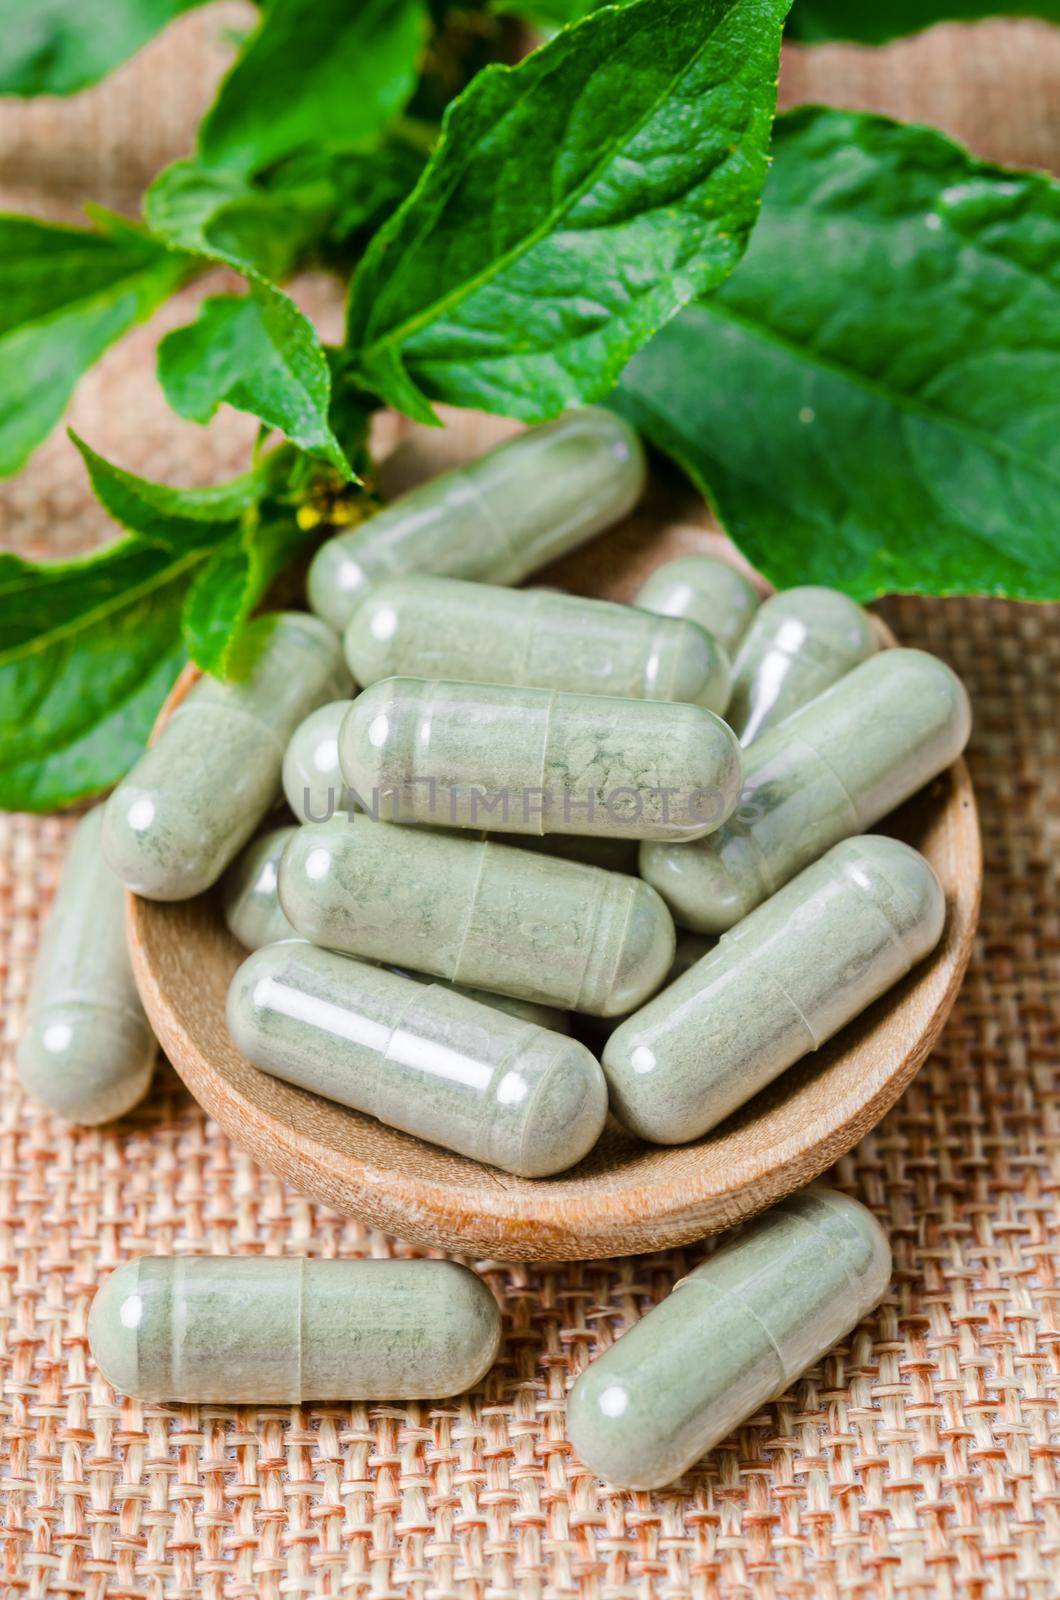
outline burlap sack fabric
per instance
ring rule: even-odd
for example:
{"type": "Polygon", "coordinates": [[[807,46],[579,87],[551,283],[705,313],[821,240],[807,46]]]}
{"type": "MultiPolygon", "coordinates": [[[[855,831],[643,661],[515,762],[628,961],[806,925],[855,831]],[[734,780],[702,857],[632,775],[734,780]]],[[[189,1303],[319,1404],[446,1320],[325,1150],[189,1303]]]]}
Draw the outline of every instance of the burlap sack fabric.
{"type": "MultiPolygon", "coordinates": [[[[118,1128],[79,1132],[25,1102],[10,1063],[41,919],[52,892],[69,823],[59,819],[2,818],[0,949],[5,1060],[0,1138],[0,1333],[4,1595],[110,1597],[483,1596],[583,1594],[609,1600],[659,1595],[1052,1597],[1060,1591],[1060,1256],[1057,908],[1060,636],[1055,611],[985,602],[904,600],[882,608],[901,638],[939,652],[966,678],[977,710],[971,760],[982,809],[988,875],[977,955],[941,1046],[898,1106],[832,1175],[876,1210],[895,1243],[895,1282],[881,1310],[778,1403],[764,1409],[668,1495],[630,1495],[606,1490],[573,1459],[564,1437],[564,1393],[584,1362],[663,1296],[703,1250],[542,1270],[480,1262],[506,1313],[503,1358],[480,1394],[439,1405],[159,1408],[116,1397],[91,1364],[85,1337],[87,1310],[99,1279],[126,1257],[151,1251],[400,1254],[404,1246],[312,1206],[248,1160],[203,1116],[165,1065],[148,1104],[118,1128]]],[[[85,195],[130,211],[156,168],[181,152],[225,56],[222,27],[246,16],[238,5],[189,16],[106,85],[72,102],[0,106],[0,202],[69,218],[85,195]]],[[[878,52],[789,53],[784,97],[867,105],[944,125],[987,156],[1060,166],[1060,31],[1015,22],[946,30],[878,52]]],[[[81,385],[73,420],[99,449],[147,475],[199,482],[237,468],[254,425],[230,414],[207,433],[174,422],[157,393],[150,356],[161,329],[186,320],[198,288],[124,345],[81,385]]],[[[111,534],[70,447],[56,438],[3,494],[0,540],[29,554],[64,554],[111,534]]],[[[334,333],[339,297],[319,281],[304,292],[334,333]]]]}

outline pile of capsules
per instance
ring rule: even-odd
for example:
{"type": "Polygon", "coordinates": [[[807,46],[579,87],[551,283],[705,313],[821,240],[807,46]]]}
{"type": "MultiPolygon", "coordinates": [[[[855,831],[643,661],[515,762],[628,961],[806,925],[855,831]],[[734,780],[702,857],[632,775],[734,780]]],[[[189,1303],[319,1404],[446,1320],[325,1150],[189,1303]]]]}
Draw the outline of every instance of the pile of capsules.
{"type": "MultiPolygon", "coordinates": [[[[631,511],[645,484],[641,443],[619,416],[594,408],[567,414],[425,484],[320,549],[309,572],[310,613],[268,614],[250,626],[231,681],[198,680],[127,778],[77,829],[40,953],[18,1064],[26,1085],[67,1116],[94,1123],[123,1113],[147,1091],[154,1043],[129,972],[120,885],[158,901],[195,897],[218,883],[230,932],[249,950],[228,991],[228,1026],[237,1048],[260,1069],[455,1152],[525,1178],[543,1179],[576,1165],[599,1140],[608,1110],[627,1131],[658,1145],[696,1140],[897,983],[941,939],[946,904],[933,868],[911,847],[867,830],[955,760],[970,733],[967,694],[948,666],[918,649],[881,649],[869,615],[842,594],[817,587],[788,590],[765,602],[732,566],[700,555],[659,567],[628,606],[513,585],[631,511]],[[281,787],[296,822],[278,826],[273,813],[281,787]],[[571,1036],[571,1011],[595,1049],[571,1036]]],[[[130,1262],[97,1294],[89,1332],[98,1364],[119,1389],[151,1399],[281,1402],[439,1397],[472,1387],[496,1358],[498,1311],[482,1281],[453,1262],[161,1259],[130,1262]]],[[[569,1404],[570,1439],[585,1462],[618,1485],[664,1485],[844,1335],[885,1293],[891,1253],[876,1223],[854,1200],[814,1185],[740,1231],[577,1380],[569,1404]]]]}

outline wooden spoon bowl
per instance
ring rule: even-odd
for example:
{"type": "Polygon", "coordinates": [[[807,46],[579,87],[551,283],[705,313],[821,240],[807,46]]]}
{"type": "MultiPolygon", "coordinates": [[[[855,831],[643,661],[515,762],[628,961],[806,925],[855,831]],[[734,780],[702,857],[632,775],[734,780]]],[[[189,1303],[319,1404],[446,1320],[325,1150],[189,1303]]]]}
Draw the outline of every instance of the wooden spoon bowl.
{"type": "MultiPolygon", "coordinates": [[[[142,999],[162,1046],[195,1097],[238,1144],[300,1191],[337,1210],[416,1243],[459,1254],[514,1260],[597,1258],[665,1248],[729,1227],[813,1179],[876,1124],[903,1091],[933,1046],[956,997],[971,952],[981,885],[981,855],[974,797],[965,763],[959,761],[882,827],[918,848],[936,868],[947,897],[944,937],[932,957],[819,1051],[792,1068],[710,1134],[686,1147],[648,1147],[610,1122],[598,1146],[576,1169],[549,1180],[522,1180],[433,1146],[267,1075],[242,1058],[228,1037],[224,1007],[229,980],[246,954],[227,931],[215,892],[178,904],[129,898],[129,944],[142,999]]],[[[547,580],[587,593],[625,600],[654,565],[680,554],[717,549],[718,537],[693,519],[703,514],[656,488],[646,510],[551,571],[547,580]]],[[[159,727],[195,680],[191,669],[180,678],[159,718],[159,727]]]]}

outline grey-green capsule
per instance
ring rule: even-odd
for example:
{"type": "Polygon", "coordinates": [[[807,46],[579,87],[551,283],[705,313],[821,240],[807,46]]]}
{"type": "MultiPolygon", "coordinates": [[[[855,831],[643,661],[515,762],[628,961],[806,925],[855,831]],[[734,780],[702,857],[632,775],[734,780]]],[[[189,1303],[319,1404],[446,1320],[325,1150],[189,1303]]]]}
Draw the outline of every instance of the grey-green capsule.
{"type": "Polygon", "coordinates": [[[342,725],[339,742],[340,765],[347,782],[365,807],[405,821],[472,829],[495,828],[514,834],[583,834],[671,840],[695,839],[720,826],[736,804],[743,779],[739,747],[729,728],[705,707],[560,692],[527,687],[391,678],[363,691],[342,725]]]}
{"type": "Polygon", "coordinates": [[[629,1011],[656,990],[670,969],[675,939],[672,921],[657,893],[640,880],[530,851],[357,817],[353,824],[306,825],[286,848],[280,867],[280,898],[295,928],[315,944],[545,1004],[608,1016],[629,1011]]]}
{"type": "Polygon", "coordinates": [[[312,708],[341,693],[350,684],[337,638],[319,619],[302,613],[282,613],[261,617],[249,626],[234,681],[202,677],[175,710],[156,741],[117,788],[104,808],[103,847],[109,864],[126,886],[146,898],[166,901],[193,897],[212,885],[254,832],[278,796],[284,750],[289,736],[312,708]]]}
{"type": "MultiPolygon", "coordinates": [[[[222,899],[226,923],[234,937],[250,951],[285,940],[302,938],[284,913],[278,895],[278,868],[284,849],[297,830],[294,826],[275,829],[251,842],[228,870],[222,884],[222,899]]],[[[567,1013],[557,1008],[464,986],[453,986],[470,998],[543,1028],[562,1033],[570,1032],[570,1020],[567,1013]]],[[[394,967],[403,976],[420,983],[441,983],[445,980],[394,967]]]]}
{"type": "Polygon", "coordinates": [[[374,1401],[447,1397],[475,1386],[495,1361],[501,1334],[499,1311],[486,1285],[465,1267],[443,1260],[327,1260],[273,1257],[145,1257],[126,1263],[108,1278],[94,1298],[87,1329],[93,1357],[109,1382],[119,1391],[152,1402],[283,1405],[326,1400],[374,1401]]]}
{"type": "Polygon", "coordinates": [[[510,439],[470,464],[442,474],[405,495],[353,531],[340,535],[322,546],[309,569],[309,604],[337,630],[344,629],[365,590],[385,578],[420,572],[511,585],[585,541],[632,510],[643,490],[646,474],[644,452],[635,431],[607,409],[591,407],[572,412],[510,439]]]}
{"type": "Polygon", "coordinates": [[[297,830],[294,826],[284,826],[269,831],[249,843],[225,873],[221,888],[223,912],[230,932],[247,949],[254,950],[281,940],[300,937],[284,913],[278,897],[278,867],[284,849],[297,830]]]}
{"type": "Polygon", "coordinates": [[[689,556],[663,564],[652,572],[634,597],[633,605],[660,615],[688,619],[713,636],[732,659],[761,602],[754,585],[728,562],[708,556],[689,556]]]}
{"type": "Polygon", "coordinates": [[[310,713],[292,733],[284,754],[282,768],[282,784],[287,803],[299,821],[323,821],[348,809],[349,795],[340,770],[338,756],[338,735],[341,724],[353,704],[353,699],[344,698],[330,701],[310,713]]]}
{"type": "Polygon", "coordinates": [[[714,639],[690,621],[656,616],[631,607],[543,590],[515,590],[439,577],[410,576],[379,583],[358,606],[344,634],[345,655],[356,680],[364,685],[401,675],[543,688],[647,700],[686,701],[723,713],[730,694],[730,661],[714,639]]]}
{"type": "Polygon", "coordinates": [[[671,1483],[769,1400],[777,1397],[879,1304],[891,1278],[891,1252],[882,1228],[861,1204],[835,1191],[813,1186],[785,1200],[729,1237],[717,1251],[579,1376],[568,1399],[567,1430],[575,1451],[591,1469],[621,1488],[656,1489],[671,1483]]]}
{"type": "Polygon", "coordinates": [[[806,586],[783,591],[764,603],[756,614],[733,662],[732,690],[726,716],[743,745],[747,745],[836,682],[875,652],[876,640],[868,613],[845,595],[823,587],[806,586]]]}
{"type": "Polygon", "coordinates": [[[919,650],[893,649],[869,659],[752,746],[744,757],[744,786],[737,809],[710,838],[684,846],[645,844],[640,853],[640,871],[663,895],[680,925],[701,933],[722,933],[839,840],[870,828],[954,761],[963,749],[970,731],[970,708],[964,686],[947,665],[919,650]]]}
{"type": "Polygon", "coordinates": [[[716,948],[614,1031],[602,1056],[614,1113],[627,1129],[654,1143],[679,1144],[700,1137],[803,1056],[817,1049],[907,973],[937,945],[944,925],[946,900],[930,863],[907,845],[886,837],[869,835],[841,842],[720,939],[716,948]]]}
{"type": "Polygon", "coordinates": [[[82,818],[71,839],[55,899],[38,950],[24,1029],[17,1048],[17,1067],[25,1088],[62,1116],[83,1124],[97,1124],[121,1116],[143,1098],[149,1086],[155,1055],[155,1042],[138,995],[129,960],[124,923],[124,890],[101,856],[102,806],[82,818]]]}
{"type": "Polygon", "coordinates": [[[305,943],[289,942],[257,951],[237,970],[228,994],[228,1026],[235,1044],[251,1062],[269,1073],[433,1143],[524,1177],[544,1177],[575,1165],[597,1141],[606,1117],[607,1090],[598,1061],[577,1041],[506,1014],[441,985],[425,983],[305,943]]]}

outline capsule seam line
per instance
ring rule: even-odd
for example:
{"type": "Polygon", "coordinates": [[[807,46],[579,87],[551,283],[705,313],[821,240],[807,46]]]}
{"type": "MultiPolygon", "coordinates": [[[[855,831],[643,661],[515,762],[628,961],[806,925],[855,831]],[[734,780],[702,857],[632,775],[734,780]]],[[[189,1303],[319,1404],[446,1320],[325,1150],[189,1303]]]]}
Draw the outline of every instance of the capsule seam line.
{"type": "Polygon", "coordinates": [[[732,1297],[750,1319],[759,1327],[776,1356],[782,1379],[781,1388],[773,1393],[781,1392],[786,1387],[792,1379],[780,1348],[770,1330],[744,1298],[740,1296],[732,1297]]]}
{"type": "MultiPolygon", "coordinates": [[[[527,1104],[518,1151],[518,1159],[521,1166],[525,1165],[524,1160],[526,1146],[529,1140],[533,1121],[532,1109],[540,1098],[549,1080],[557,1070],[558,1063],[554,1062],[540,1079],[536,1090],[527,1104]]],[[[522,1033],[513,1044],[511,1049],[497,1067],[494,1082],[513,1059],[520,1054],[526,1041],[526,1034],[522,1033]]],[[[491,1120],[490,1125],[491,1132],[496,1120],[496,1110],[491,1120]]],[[[526,1030],[536,1029],[536,1024],[526,1023],[526,1030]]]]}
{"type": "Polygon", "coordinates": [[[494,514],[473,479],[464,468],[460,471],[484,519],[493,532],[498,535],[501,543],[508,555],[509,560],[517,554],[508,531],[494,514]]]}
{"type": "MultiPolygon", "coordinates": [[[[701,1281],[701,1286],[713,1293],[713,1297],[716,1302],[728,1301],[738,1306],[760,1329],[769,1345],[774,1351],[783,1380],[781,1388],[786,1388],[791,1379],[780,1348],[771,1331],[761,1319],[744,1296],[728,1291],[722,1294],[715,1290],[711,1291],[709,1284],[701,1281]]],[[[696,1275],[694,1271],[675,1286],[675,1290],[694,1281],[696,1275]]]]}
{"type": "Polygon", "coordinates": [[[544,733],[541,744],[541,755],[538,786],[539,791],[542,795],[542,801],[539,836],[546,834],[545,819],[546,803],[545,799],[546,783],[546,774],[549,768],[549,749],[552,731],[551,726],[557,699],[557,691],[550,691],[545,720],[544,733]]]}
{"type": "MultiPolygon", "coordinates": [[[[227,702],[219,705],[215,701],[212,706],[199,707],[198,716],[211,710],[224,716],[230,716],[246,723],[259,734],[264,734],[280,755],[281,761],[286,750],[286,743],[278,737],[273,727],[264,720],[260,720],[241,706],[227,702]]],[[[178,710],[194,709],[194,704],[187,701],[178,710]]]]}
{"type": "MultiPolygon", "coordinates": [[[[433,736],[433,718],[440,684],[436,680],[430,687],[422,702],[422,710],[417,718],[413,733],[413,741],[406,780],[409,786],[414,786],[417,780],[421,764],[420,752],[424,750],[424,762],[430,774],[430,749],[433,736]],[[421,739],[421,730],[424,726],[426,731],[426,740],[421,739]]],[[[450,786],[450,816],[452,816],[452,786],[450,786]]],[[[433,786],[430,792],[431,804],[436,798],[433,786]]]]}
{"type": "MultiPolygon", "coordinates": [[[[175,1393],[185,1389],[182,1355],[189,1344],[188,1327],[188,1298],[183,1281],[187,1266],[187,1258],[181,1257],[175,1259],[172,1277],[169,1287],[170,1296],[169,1323],[169,1375],[175,1393]]],[[[138,1329],[138,1359],[139,1355],[139,1333],[138,1329]]],[[[136,1286],[139,1290],[139,1278],[136,1286]]]]}
{"type": "Polygon", "coordinates": [[[835,781],[851,809],[857,831],[863,831],[867,824],[862,818],[858,807],[852,795],[832,764],[817,746],[803,736],[801,741],[813,752],[835,781]]]}
{"type": "Polygon", "coordinates": [[[855,886],[864,899],[874,910],[881,924],[886,930],[890,940],[900,953],[903,964],[902,976],[906,975],[913,968],[914,960],[910,955],[905,939],[884,906],[855,881],[855,886]]]}
{"type": "MultiPolygon", "coordinates": [[[[597,892],[592,927],[585,945],[585,956],[579,976],[575,1000],[572,1004],[572,1009],[579,1009],[579,1002],[583,1001],[585,977],[596,943],[596,937],[602,915],[608,883],[597,880],[597,892]]],[[[627,907],[620,937],[615,941],[615,955],[608,973],[606,995],[610,996],[614,988],[615,978],[625,950],[626,938],[631,925],[634,909],[634,896],[631,892],[627,898],[627,907]]]]}
{"type": "MultiPolygon", "coordinates": [[[[420,985],[411,979],[404,980],[415,985],[415,991],[408,994],[404,1004],[391,1026],[386,1045],[380,1056],[386,1063],[396,1060],[391,1051],[398,1032],[412,1032],[407,1027],[407,1020],[420,998],[420,985]]],[[[423,987],[426,994],[437,985],[432,981],[423,987]]],[[[392,971],[394,977],[403,976],[398,972],[384,966],[383,971],[392,971]]],[[[451,992],[444,989],[440,991],[444,994],[451,992]]],[[[385,1121],[385,1117],[379,1119],[385,1121]]]]}
{"type": "Polygon", "coordinates": [[[474,884],[469,898],[467,915],[453,969],[449,975],[450,981],[461,981],[461,970],[466,946],[474,918],[485,869],[487,852],[491,846],[484,841],[479,847],[480,854],[474,884]]]}
{"type": "Polygon", "coordinates": [[[824,1041],[818,1038],[816,1033],[802,1009],[774,973],[766,971],[763,967],[760,955],[753,963],[760,980],[770,983],[784,996],[803,1025],[812,1043],[812,1049],[817,1050],[824,1041]]]}
{"type": "Polygon", "coordinates": [[[535,625],[538,620],[543,595],[539,593],[534,596],[531,604],[528,608],[528,614],[519,670],[521,682],[526,683],[530,680],[530,660],[535,641],[534,634],[535,625]]]}

